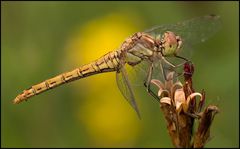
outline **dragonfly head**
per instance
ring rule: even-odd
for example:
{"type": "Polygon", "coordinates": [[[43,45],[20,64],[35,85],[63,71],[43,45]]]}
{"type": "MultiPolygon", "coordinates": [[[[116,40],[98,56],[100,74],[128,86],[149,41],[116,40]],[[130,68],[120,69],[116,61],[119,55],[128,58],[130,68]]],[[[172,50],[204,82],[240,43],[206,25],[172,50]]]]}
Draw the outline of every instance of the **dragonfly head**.
{"type": "Polygon", "coordinates": [[[162,36],[161,40],[162,54],[165,56],[171,56],[178,53],[178,52],[182,45],[182,41],[180,37],[175,35],[174,33],[170,31],[166,31],[162,36]]]}

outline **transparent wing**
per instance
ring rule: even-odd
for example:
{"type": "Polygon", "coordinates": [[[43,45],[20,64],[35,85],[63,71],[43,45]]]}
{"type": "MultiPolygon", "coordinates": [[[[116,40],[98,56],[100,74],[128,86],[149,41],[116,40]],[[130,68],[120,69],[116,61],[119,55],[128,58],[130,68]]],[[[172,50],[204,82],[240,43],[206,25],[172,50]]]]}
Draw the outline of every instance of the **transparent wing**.
{"type": "Polygon", "coordinates": [[[168,74],[172,73],[173,71],[174,73],[173,78],[168,78],[170,79],[174,79],[172,80],[178,79],[179,74],[183,72],[183,64],[184,64],[183,62],[181,66],[181,63],[178,63],[177,65],[173,63],[167,59],[158,59],[153,61],[153,68],[152,75],[151,79],[154,79],[159,80],[163,82],[165,82],[167,78],[168,74]],[[175,67],[172,66],[174,65],[175,67]],[[178,65],[180,66],[177,66],[178,65]]]}
{"type": "Polygon", "coordinates": [[[150,66],[151,63],[150,62],[146,60],[142,60],[140,63],[134,66],[131,66],[127,64],[125,64],[125,68],[127,72],[128,76],[129,79],[134,89],[135,88],[140,88],[144,86],[144,82],[145,82],[147,78],[148,70],[150,66]]]}
{"type": "MultiPolygon", "coordinates": [[[[138,111],[137,107],[135,103],[135,97],[136,93],[145,93],[147,94],[146,88],[144,84],[147,79],[148,73],[149,67],[150,69],[151,62],[147,61],[148,60],[143,60],[141,63],[134,66],[130,66],[127,64],[125,64],[124,69],[126,73],[121,72],[123,71],[118,72],[116,77],[117,81],[117,84],[119,89],[125,98],[131,105],[135,110],[138,114],[137,110],[138,111]],[[130,85],[128,87],[128,81],[130,85]]],[[[151,79],[155,79],[160,80],[163,82],[165,82],[166,75],[172,72],[177,70],[173,68],[173,67],[164,61],[162,60],[155,60],[153,63],[153,68],[152,75],[151,79]]],[[[173,76],[175,77],[170,79],[178,79],[177,76],[173,76]]]]}
{"type": "Polygon", "coordinates": [[[162,34],[167,31],[171,31],[178,35],[182,38],[183,42],[183,44],[185,43],[192,44],[190,45],[205,41],[214,34],[218,31],[221,25],[220,16],[212,15],[206,15],[208,16],[204,16],[195,18],[181,22],[174,24],[168,24],[154,27],[145,31],[144,32],[149,34],[155,37],[162,34]]]}
{"type": "MultiPolygon", "coordinates": [[[[136,61],[136,57],[134,57],[134,58],[130,56],[128,58],[127,56],[125,57],[127,62],[132,63],[138,63],[134,65],[129,65],[128,63],[124,64],[124,66],[127,72],[129,80],[131,81],[131,85],[135,88],[144,86],[144,82],[147,76],[148,70],[150,66],[151,62],[147,59],[149,57],[145,57],[144,59],[144,54],[142,53],[147,53],[149,49],[144,48],[144,45],[140,44],[136,44],[133,48],[128,50],[130,51],[130,50],[134,51],[138,51],[136,52],[139,57],[143,57],[138,59],[136,61]],[[136,62],[139,61],[139,63],[136,62]],[[139,60],[140,59],[140,62],[139,60]]],[[[127,53],[126,55],[132,55],[131,53],[127,53]]]]}
{"type": "Polygon", "coordinates": [[[133,92],[130,81],[128,77],[127,73],[124,67],[125,66],[122,66],[119,72],[116,73],[116,78],[118,87],[125,98],[130,104],[136,112],[139,118],[141,118],[137,104],[133,92]]]}
{"type": "MultiPolygon", "coordinates": [[[[220,29],[221,25],[221,23],[220,16],[212,15],[206,15],[208,16],[204,16],[195,18],[181,22],[174,24],[167,24],[159,26],[157,26],[145,31],[145,33],[147,33],[156,38],[158,36],[162,36],[163,33],[167,31],[171,31],[175,33],[176,35],[180,36],[183,42],[182,47],[178,54],[179,55],[188,59],[192,57],[194,51],[192,46],[195,44],[200,43],[205,41],[212,36],[220,29]]],[[[177,59],[172,60],[176,62],[177,59]]]]}

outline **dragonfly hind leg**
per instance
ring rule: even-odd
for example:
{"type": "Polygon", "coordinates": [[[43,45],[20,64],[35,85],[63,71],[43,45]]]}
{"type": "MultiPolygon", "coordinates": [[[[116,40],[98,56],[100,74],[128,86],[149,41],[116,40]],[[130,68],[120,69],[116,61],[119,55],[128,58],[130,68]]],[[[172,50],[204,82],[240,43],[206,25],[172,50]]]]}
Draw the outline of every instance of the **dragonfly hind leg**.
{"type": "Polygon", "coordinates": [[[147,85],[146,81],[145,83],[144,81],[144,85],[147,89],[147,91],[151,96],[155,97],[153,98],[155,99],[159,102],[160,102],[160,98],[152,91],[150,85],[147,85]]]}
{"type": "Polygon", "coordinates": [[[160,100],[158,96],[151,90],[151,83],[150,83],[152,78],[153,66],[153,62],[149,68],[147,78],[144,83],[145,88],[146,86],[147,91],[150,95],[154,97],[154,99],[156,99],[159,103],[160,101],[160,100]]]}

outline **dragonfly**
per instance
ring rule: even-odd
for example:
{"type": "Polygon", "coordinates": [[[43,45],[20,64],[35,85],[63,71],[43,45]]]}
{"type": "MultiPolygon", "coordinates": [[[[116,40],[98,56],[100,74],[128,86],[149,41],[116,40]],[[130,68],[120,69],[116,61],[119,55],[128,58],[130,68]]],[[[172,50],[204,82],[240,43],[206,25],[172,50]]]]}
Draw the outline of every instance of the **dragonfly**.
{"type": "Polygon", "coordinates": [[[156,97],[152,91],[150,86],[150,82],[154,74],[158,74],[161,78],[165,79],[166,70],[170,70],[174,71],[180,65],[172,63],[168,58],[178,59],[186,62],[190,60],[178,54],[194,44],[203,42],[216,33],[220,25],[220,16],[214,15],[207,15],[187,20],[173,24],[166,24],[154,27],[145,31],[135,33],[129,37],[122,43],[118,49],[109,52],[96,60],[75,69],[58,75],[52,78],[48,79],[25,90],[14,99],[12,103],[17,104],[26,101],[31,97],[39,94],[56,87],[73,81],[91,76],[96,74],[108,72],[116,72],[117,85],[122,94],[140,118],[140,113],[135,98],[132,82],[130,78],[129,69],[135,71],[136,77],[141,79],[138,82],[146,88],[147,92],[156,97]]]}

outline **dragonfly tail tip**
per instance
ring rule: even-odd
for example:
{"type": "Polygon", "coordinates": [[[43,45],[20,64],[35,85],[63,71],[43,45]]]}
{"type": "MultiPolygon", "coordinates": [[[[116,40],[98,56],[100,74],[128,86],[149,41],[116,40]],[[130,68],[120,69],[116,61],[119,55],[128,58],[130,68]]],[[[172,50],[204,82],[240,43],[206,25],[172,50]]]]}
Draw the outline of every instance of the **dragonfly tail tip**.
{"type": "Polygon", "coordinates": [[[11,102],[14,104],[18,104],[22,101],[21,98],[17,97],[11,102]]]}

